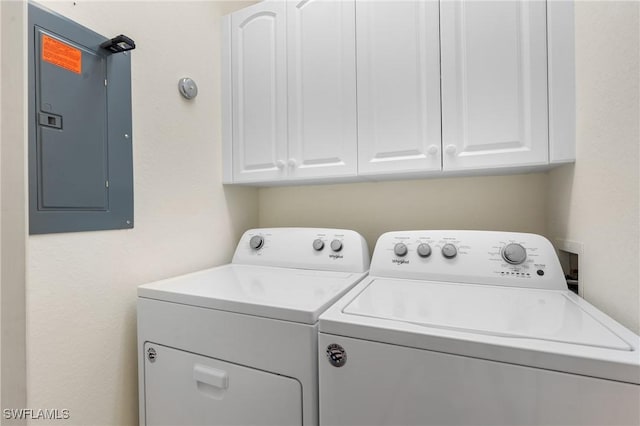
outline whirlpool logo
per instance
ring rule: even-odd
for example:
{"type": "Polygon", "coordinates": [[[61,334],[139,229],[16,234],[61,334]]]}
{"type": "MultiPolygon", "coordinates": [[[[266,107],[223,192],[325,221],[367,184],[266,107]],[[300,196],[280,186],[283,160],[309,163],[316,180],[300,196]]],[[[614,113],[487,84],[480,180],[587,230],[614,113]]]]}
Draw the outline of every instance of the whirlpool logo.
{"type": "Polygon", "coordinates": [[[409,264],[410,262],[409,260],[405,259],[392,259],[392,263],[395,263],[399,265],[405,264],[409,264]]]}
{"type": "Polygon", "coordinates": [[[335,259],[342,259],[343,257],[343,255],[337,254],[330,254],[329,257],[335,259]]]}

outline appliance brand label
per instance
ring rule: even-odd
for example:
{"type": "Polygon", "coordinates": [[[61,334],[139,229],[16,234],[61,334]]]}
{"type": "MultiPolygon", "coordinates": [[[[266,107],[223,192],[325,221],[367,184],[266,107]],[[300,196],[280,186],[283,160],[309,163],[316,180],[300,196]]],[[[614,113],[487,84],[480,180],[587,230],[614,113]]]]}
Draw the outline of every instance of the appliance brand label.
{"type": "Polygon", "coordinates": [[[335,259],[342,259],[343,257],[343,255],[337,254],[330,254],[329,257],[335,259]]]}
{"type": "Polygon", "coordinates": [[[410,262],[409,260],[405,259],[392,259],[392,263],[395,263],[399,265],[405,264],[409,264],[410,262]]]}

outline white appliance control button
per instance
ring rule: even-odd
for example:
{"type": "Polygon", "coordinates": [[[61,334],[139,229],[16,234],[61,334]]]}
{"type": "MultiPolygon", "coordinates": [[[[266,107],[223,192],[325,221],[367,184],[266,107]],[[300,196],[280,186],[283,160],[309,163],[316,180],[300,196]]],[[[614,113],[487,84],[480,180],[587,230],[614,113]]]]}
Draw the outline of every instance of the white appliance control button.
{"type": "Polygon", "coordinates": [[[394,254],[397,256],[402,257],[406,255],[408,251],[407,246],[403,243],[396,243],[394,247],[394,254]]]}
{"type": "Polygon", "coordinates": [[[324,246],[324,242],[320,239],[315,239],[313,242],[313,249],[317,251],[319,251],[323,250],[324,246]]]}
{"type": "Polygon", "coordinates": [[[420,243],[417,248],[417,252],[419,256],[425,258],[430,256],[431,254],[431,248],[429,244],[425,243],[420,243]]]}
{"type": "Polygon", "coordinates": [[[264,240],[262,236],[256,235],[251,238],[249,244],[252,249],[257,250],[261,249],[264,243],[264,240]]]}
{"type": "Polygon", "coordinates": [[[342,242],[336,239],[333,239],[330,245],[331,249],[335,252],[338,252],[342,250],[343,246],[342,242]]]}
{"type": "Polygon", "coordinates": [[[456,257],[457,253],[457,249],[456,246],[450,243],[448,243],[443,246],[441,250],[444,257],[450,259],[456,257]]]}
{"type": "Polygon", "coordinates": [[[503,248],[502,252],[502,256],[505,261],[511,264],[516,265],[523,263],[526,259],[526,249],[520,244],[514,243],[510,243],[503,248]]]}

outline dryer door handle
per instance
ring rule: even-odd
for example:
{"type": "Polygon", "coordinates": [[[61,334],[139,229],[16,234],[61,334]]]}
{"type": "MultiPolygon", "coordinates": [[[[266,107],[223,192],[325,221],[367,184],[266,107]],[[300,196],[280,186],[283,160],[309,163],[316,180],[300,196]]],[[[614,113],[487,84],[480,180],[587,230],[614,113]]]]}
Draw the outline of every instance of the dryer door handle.
{"type": "Polygon", "coordinates": [[[193,377],[198,383],[198,388],[202,384],[221,390],[227,390],[229,383],[229,377],[227,372],[222,370],[200,364],[196,364],[193,369],[193,377]]]}

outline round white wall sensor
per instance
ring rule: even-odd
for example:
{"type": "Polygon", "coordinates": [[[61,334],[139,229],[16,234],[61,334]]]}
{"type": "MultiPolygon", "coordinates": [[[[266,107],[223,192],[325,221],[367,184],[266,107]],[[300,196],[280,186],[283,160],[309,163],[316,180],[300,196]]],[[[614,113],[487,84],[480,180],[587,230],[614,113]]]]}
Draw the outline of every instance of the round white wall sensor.
{"type": "Polygon", "coordinates": [[[190,100],[196,97],[198,92],[197,86],[194,80],[190,78],[183,78],[179,80],[178,87],[180,92],[183,97],[190,100]]]}

